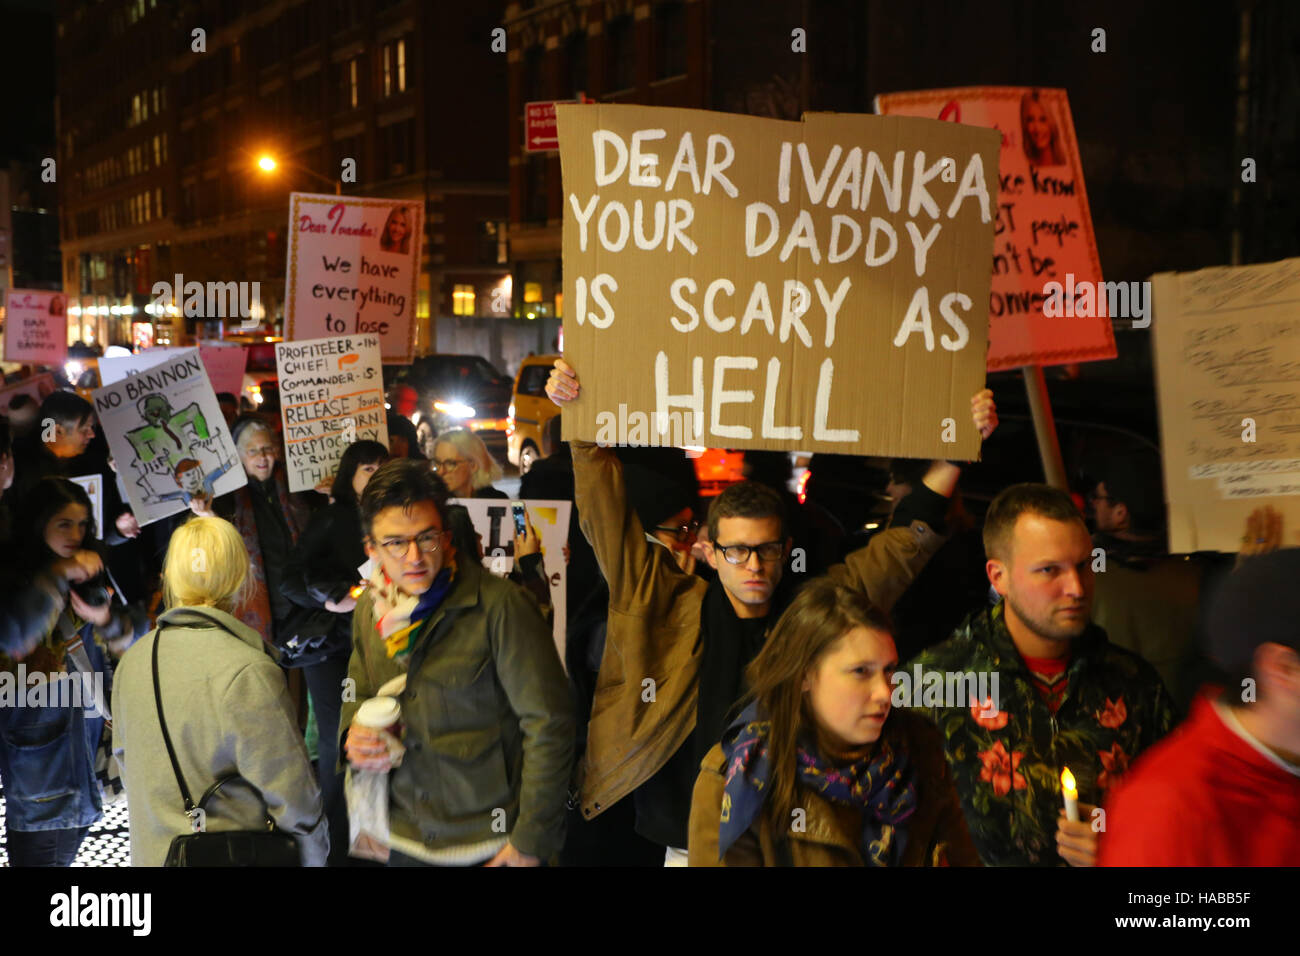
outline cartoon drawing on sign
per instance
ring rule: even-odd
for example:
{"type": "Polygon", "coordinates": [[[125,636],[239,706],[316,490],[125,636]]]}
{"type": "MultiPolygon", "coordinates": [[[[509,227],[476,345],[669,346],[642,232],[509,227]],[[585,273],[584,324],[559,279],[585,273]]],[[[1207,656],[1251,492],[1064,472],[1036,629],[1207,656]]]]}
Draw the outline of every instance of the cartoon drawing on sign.
{"type": "Polygon", "coordinates": [[[137,403],[137,409],[144,422],[140,427],[127,431],[125,435],[137,455],[131,466],[140,474],[136,481],[150,503],[181,499],[187,504],[197,494],[211,496],[216,481],[233,466],[233,458],[223,458],[221,445],[212,435],[205,417],[197,401],[178,411],[173,411],[167,397],[159,393],[144,395],[137,403]],[[203,464],[205,457],[210,464],[206,469],[203,464]]]}
{"type": "Polygon", "coordinates": [[[410,233],[406,206],[395,206],[389,215],[380,237],[380,247],[385,251],[404,255],[408,254],[410,233]]]}
{"type": "Polygon", "coordinates": [[[1027,159],[1032,166],[1044,167],[1065,165],[1066,160],[1059,142],[1057,127],[1040,99],[1038,90],[1031,90],[1022,97],[1020,109],[1022,130],[1022,142],[1027,159]]]}

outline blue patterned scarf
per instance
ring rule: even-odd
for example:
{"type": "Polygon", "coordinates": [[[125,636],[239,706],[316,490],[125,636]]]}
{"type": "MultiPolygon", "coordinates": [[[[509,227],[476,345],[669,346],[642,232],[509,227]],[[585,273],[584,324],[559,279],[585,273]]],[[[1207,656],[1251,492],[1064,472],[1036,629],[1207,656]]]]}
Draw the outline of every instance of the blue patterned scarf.
{"type": "MultiPolygon", "coordinates": [[[[807,740],[801,740],[797,749],[798,783],[834,803],[863,810],[863,828],[859,839],[863,857],[869,867],[898,865],[906,842],[905,824],[917,807],[917,790],[905,751],[896,752],[883,737],[872,755],[842,768],[829,764],[807,740]]],[[[753,825],[763,810],[771,774],[767,742],[771,722],[758,719],[757,703],[751,703],[724,735],[722,745],[726,761],[719,838],[719,859],[753,825]]]]}

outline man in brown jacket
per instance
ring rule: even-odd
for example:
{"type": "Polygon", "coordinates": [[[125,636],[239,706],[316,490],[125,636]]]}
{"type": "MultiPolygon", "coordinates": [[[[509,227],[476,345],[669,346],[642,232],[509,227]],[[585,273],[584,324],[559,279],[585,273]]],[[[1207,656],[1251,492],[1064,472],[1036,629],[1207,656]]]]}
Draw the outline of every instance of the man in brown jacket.
{"type": "MultiPolygon", "coordinates": [[[[680,569],[667,549],[651,545],[627,497],[621,464],[612,450],[573,440],[575,498],[585,532],[611,590],[606,642],[592,708],[586,753],[578,772],[583,817],[593,818],[639,788],[637,831],[667,849],[665,865],[686,865],[691,794],[704,757],[725,731],[729,711],[744,693],[743,671],[764,643],[767,628],[790,601],[798,585],[782,573],[791,556],[783,505],[775,493],[750,481],[735,485],[720,494],[709,510],[709,564],[719,575],[713,585],[680,569]]],[[[940,460],[927,471],[923,485],[899,507],[892,526],[827,573],[838,582],[863,593],[876,606],[887,611],[945,539],[937,531],[961,470],[940,460]]],[[[556,361],[546,392],[561,407],[579,395],[577,373],[561,359],[556,361]]],[[[997,423],[991,392],[985,390],[971,399],[974,424],[986,439],[997,423]]]]}

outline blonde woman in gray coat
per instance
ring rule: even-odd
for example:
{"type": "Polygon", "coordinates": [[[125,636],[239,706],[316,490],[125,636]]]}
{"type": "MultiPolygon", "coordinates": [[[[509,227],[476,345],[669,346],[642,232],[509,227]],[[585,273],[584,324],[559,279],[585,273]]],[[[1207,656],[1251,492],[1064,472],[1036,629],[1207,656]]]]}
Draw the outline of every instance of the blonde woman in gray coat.
{"type": "MultiPolygon", "coordinates": [[[[157,628],[135,644],[119,663],[112,688],[113,742],[128,796],[132,865],[161,866],[173,839],[192,831],[159,725],[150,657],[158,640],[159,684],[167,727],[186,785],[195,799],[220,777],[236,772],[259,791],[276,826],[297,838],[303,866],[323,866],[328,852],[328,831],[320,794],[282,673],[265,651],[262,636],[232,615],[249,583],[249,561],[241,537],[231,523],[217,517],[196,517],[174,530],[163,569],[164,596],[169,610],[159,617],[157,628]]],[[[206,805],[206,829],[211,831],[264,829],[262,804],[248,786],[237,781],[220,789],[206,805]]]]}

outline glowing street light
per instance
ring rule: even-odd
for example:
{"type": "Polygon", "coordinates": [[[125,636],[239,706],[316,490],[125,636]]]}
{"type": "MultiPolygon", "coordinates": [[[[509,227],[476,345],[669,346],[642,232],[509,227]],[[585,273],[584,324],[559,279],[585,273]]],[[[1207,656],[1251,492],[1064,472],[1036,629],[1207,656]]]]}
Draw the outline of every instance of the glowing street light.
{"type": "MultiPolygon", "coordinates": [[[[341,183],[336,180],[332,180],[312,170],[294,163],[284,162],[285,166],[304,173],[320,181],[332,186],[336,195],[341,195],[341,183]]],[[[263,154],[256,161],[257,167],[266,173],[274,173],[282,164],[269,154],[263,154]]]]}

